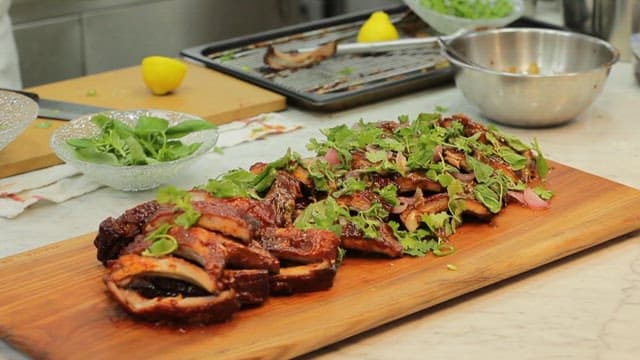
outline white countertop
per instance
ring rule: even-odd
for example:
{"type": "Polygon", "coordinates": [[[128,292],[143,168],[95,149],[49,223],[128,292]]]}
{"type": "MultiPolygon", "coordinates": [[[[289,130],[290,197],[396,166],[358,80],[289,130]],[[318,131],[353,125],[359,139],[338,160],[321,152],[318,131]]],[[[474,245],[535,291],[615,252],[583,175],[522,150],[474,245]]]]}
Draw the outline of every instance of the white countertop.
{"type": "MultiPolygon", "coordinates": [[[[598,247],[394,322],[305,356],[305,358],[382,359],[464,358],[473,359],[639,359],[640,352],[640,231],[598,247]]],[[[543,129],[522,129],[499,127],[526,140],[537,138],[546,157],[640,190],[640,87],[635,81],[630,63],[619,63],[614,66],[603,92],[593,105],[571,123],[559,127],[543,129]]],[[[283,155],[287,148],[306,154],[305,145],[310,137],[321,137],[318,130],[344,123],[351,124],[362,118],[366,121],[393,119],[402,114],[414,117],[421,112],[430,112],[437,106],[447,107],[450,112],[465,113],[480,121],[486,121],[452,84],[336,113],[314,113],[291,107],[281,114],[303,122],[304,129],[227,149],[223,155],[210,153],[174,183],[184,189],[204,182],[231,168],[246,167],[257,161],[271,161],[283,155]]],[[[100,221],[109,216],[117,216],[126,209],[155,196],[155,191],[129,193],[104,188],[60,204],[39,204],[11,220],[0,218],[0,258],[97,230],[100,221]]],[[[0,359],[25,358],[5,343],[0,343],[0,359]]]]}

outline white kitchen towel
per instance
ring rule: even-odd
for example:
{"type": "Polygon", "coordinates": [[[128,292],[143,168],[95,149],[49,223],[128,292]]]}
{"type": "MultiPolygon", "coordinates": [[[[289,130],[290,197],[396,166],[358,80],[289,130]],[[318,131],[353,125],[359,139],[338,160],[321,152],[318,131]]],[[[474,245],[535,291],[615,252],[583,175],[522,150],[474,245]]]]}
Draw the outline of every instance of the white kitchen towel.
{"type": "MultiPolygon", "coordinates": [[[[0,180],[0,216],[7,218],[14,218],[23,212],[30,206],[39,202],[59,203],[96,190],[105,186],[89,179],[70,165],[63,164],[7,178],[0,180]]],[[[257,140],[269,136],[293,131],[302,127],[298,122],[287,118],[278,113],[266,113],[250,118],[229,123],[219,126],[219,138],[217,148],[225,148],[245,142],[257,140]]]]}

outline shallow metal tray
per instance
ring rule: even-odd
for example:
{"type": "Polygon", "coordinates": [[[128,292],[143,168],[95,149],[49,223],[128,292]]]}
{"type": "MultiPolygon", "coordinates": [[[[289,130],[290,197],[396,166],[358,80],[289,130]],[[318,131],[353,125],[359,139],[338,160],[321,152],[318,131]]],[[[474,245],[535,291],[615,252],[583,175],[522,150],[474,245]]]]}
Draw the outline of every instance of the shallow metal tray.
{"type": "MultiPolygon", "coordinates": [[[[452,72],[448,63],[435,47],[398,50],[381,53],[337,55],[309,68],[294,70],[272,71],[263,62],[263,57],[269,44],[282,51],[313,47],[334,40],[345,43],[354,42],[359,28],[373,11],[368,9],[366,12],[345,15],[261,33],[251,36],[207,44],[186,49],[181,52],[183,56],[203,63],[207,66],[285,95],[291,103],[313,110],[326,111],[335,111],[378,100],[387,98],[452,80],[452,72]]],[[[431,30],[423,23],[411,18],[409,10],[404,6],[384,9],[399,28],[402,37],[411,37],[417,33],[423,36],[431,34],[431,30]]]]}

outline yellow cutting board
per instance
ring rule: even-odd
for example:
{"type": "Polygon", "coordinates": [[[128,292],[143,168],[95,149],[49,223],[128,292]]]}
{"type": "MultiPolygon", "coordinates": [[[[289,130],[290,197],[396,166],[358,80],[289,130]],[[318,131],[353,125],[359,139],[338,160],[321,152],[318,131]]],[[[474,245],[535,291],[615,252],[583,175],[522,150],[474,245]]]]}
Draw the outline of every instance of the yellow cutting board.
{"type": "MultiPolygon", "coordinates": [[[[136,66],[39,86],[28,89],[39,94],[41,98],[47,98],[116,109],[141,109],[145,108],[164,109],[185,112],[199,116],[216,124],[220,124],[253,116],[262,113],[282,110],[286,108],[286,97],[213,70],[188,63],[187,74],[182,84],[174,93],[163,96],[153,96],[142,81],[140,67],[136,66]]],[[[65,121],[38,119],[20,136],[0,152],[0,178],[54,165],[62,162],[49,148],[49,139],[54,130],[65,121]]]]}
{"type": "Polygon", "coordinates": [[[147,358],[180,359],[275,359],[292,358],[513,276],[599,244],[640,228],[640,191],[555,163],[548,185],[556,194],[549,209],[536,212],[515,204],[509,206],[489,223],[467,222],[451,240],[457,251],[450,256],[392,259],[347,257],[338,270],[333,288],[326,291],[271,298],[262,306],[240,311],[228,323],[183,328],[156,325],[132,319],[110,298],[101,279],[105,271],[96,258],[96,250],[92,243],[96,234],[89,234],[0,260],[0,337],[36,359],[142,359],[147,358]],[[448,264],[455,265],[457,270],[452,271],[448,264]]]}

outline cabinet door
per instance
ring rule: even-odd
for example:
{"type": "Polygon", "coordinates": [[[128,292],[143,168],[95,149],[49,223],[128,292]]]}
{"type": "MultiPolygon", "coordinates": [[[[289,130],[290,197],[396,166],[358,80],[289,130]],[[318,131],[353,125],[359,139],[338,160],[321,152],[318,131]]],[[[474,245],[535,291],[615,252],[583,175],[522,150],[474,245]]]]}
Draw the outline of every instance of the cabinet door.
{"type": "Polygon", "coordinates": [[[150,55],[178,56],[181,49],[192,46],[283,26],[297,22],[300,18],[297,0],[263,0],[259,1],[245,0],[169,0],[89,12],[82,14],[84,34],[86,65],[88,73],[103,71],[138,64],[143,57],[150,55]]]}
{"type": "Polygon", "coordinates": [[[81,25],[78,16],[50,18],[45,21],[37,21],[14,25],[14,35],[20,60],[21,74],[24,87],[32,86],[84,75],[84,55],[82,47],[81,25]]]}

